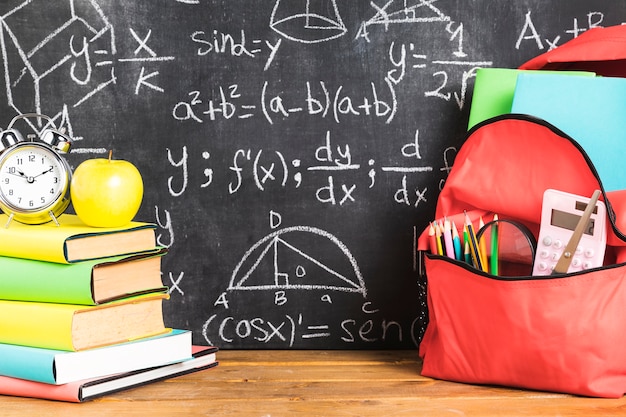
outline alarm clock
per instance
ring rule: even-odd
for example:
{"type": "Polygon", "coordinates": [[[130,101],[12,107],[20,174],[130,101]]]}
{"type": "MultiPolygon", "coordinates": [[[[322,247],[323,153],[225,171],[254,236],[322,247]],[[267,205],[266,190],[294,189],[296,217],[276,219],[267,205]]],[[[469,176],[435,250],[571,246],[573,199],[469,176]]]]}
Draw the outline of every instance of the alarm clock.
{"type": "Polygon", "coordinates": [[[41,224],[53,221],[59,226],[57,219],[67,208],[70,202],[71,168],[62,155],[68,152],[71,146],[71,139],[54,127],[54,123],[49,117],[38,114],[25,114],[14,117],[6,130],[0,133],[0,209],[10,217],[5,226],[6,228],[13,219],[21,223],[30,224],[41,224]],[[17,120],[31,117],[47,119],[44,129],[35,135],[28,135],[26,140],[13,126],[17,120]]]}

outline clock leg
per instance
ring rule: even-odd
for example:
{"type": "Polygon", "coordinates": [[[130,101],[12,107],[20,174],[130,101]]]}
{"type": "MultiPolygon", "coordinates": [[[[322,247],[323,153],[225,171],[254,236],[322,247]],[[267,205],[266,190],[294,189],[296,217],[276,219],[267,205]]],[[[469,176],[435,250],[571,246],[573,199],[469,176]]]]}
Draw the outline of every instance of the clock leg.
{"type": "Polygon", "coordinates": [[[5,225],[5,228],[8,228],[14,216],[14,213],[11,213],[9,216],[7,221],[5,225]]]}
{"type": "Polygon", "coordinates": [[[48,213],[52,220],[56,225],[58,227],[60,227],[60,225],[56,217],[52,211],[50,210],[48,213]]]}

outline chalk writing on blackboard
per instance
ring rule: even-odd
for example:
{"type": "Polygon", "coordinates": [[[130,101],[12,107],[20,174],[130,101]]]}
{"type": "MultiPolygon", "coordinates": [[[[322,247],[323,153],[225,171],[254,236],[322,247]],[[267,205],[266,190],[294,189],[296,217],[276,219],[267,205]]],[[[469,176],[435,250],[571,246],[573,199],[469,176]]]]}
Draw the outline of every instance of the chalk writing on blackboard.
{"type": "MultiPolygon", "coordinates": [[[[270,19],[270,28],[290,40],[303,43],[316,43],[335,39],[344,35],[348,31],[342,20],[335,0],[306,0],[302,9],[294,13],[292,7],[281,7],[281,0],[276,0],[270,19]]],[[[289,4],[286,0],[285,4],[289,4]]]]}
{"type": "MultiPolygon", "coordinates": [[[[420,150],[419,130],[415,130],[413,139],[400,147],[398,151],[400,164],[379,166],[375,158],[366,156],[366,163],[358,162],[349,144],[338,144],[334,142],[330,131],[326,132],[322,144],[315,149],[314,156],[315,163],[305,165],[302,157],[287,157],[283,151],[247,148],[234,150],[228,169],[231,178],[228,182],[228,194],[240,193],[246,178],[251,178],[254,186],[260,191],[266,191],[271,186],[299,188],[305,179],[303,173],[318,178],[322,177],[322,184],[315,191],[315,199],[321,203],[342,206],[357,200],[359,191],[355,182],[347,180],[337,181],[337,174],[362,173],[368,177],[367,189],[375,188],[380,174],[399,176],[398,187],[392,195],[395,202],[416,207],[422,202],[426,203],[426,188],[410,191],[407,182],[408,176],[428,174],[434,170],[433,166],[420,164],[422,157],[420,150]]],[[[190,181],[188,148],[184,144],[179,151],[166,148],[168,162],[171,166],[179,169],[179,174],[168,177],[167,182],[169,193],[172,197],[179,197],[188,191],[190,181]]],[[[200,158],[210,165],[202,167],[202,181],[199,187],[204,188],[211,186],[216,175],[224,175],[224,168],[213,168],[210,151],[202,150],[200,158]]],[[[439,169],[447,174],[451,167],[452,156],[456,149],[450,146],[443,153],[444,167],[439,169]]]]}
{"type": "Polygon", "coordinates": [[[226,290],[217,297],[214,306],[223,309],[222,313],[211,314],[204,323],[202,333],[207,343],[237,343],[248,340],[264,344],[278,344],[288,348],[300,342],[336,338],[346,344],[409,340],[417,346],[421,321],[417,317],[408,324],[386,318],[373,302],[367,299],[366,285],[356,261],[345,243],[326,231],[312,226],[300,226],[282,227],[282,215],[272,210],[269,214],[269,224],[272,232],[256,242],[247,250],[234,270],[226,290]],[[335,304],[341,305],[355,295],[362,297],[361,309],[343,318],[336,317],[329,322],[325,317],[312,315],[310,311],[325,310],[335,304]],[[263,310],[263,303],[271,303],[275,309],[281,309],[282,314],[267,316],[256,313],[252,316],[241,316],[238,304],[250,299],[242,296],[253,295],[257,313],[263,310]],[[289,301],[298,294],[308,293],[306,307],[300,303],[303,298],[299,295],[296,305],[289,301]],[[324,258],[312,256],[307,252],[314,248],[319,253],[326,253],[324,258]]]}
{"type": "Polygon", "coordinates": [[[342,341],[346,347],[356,343],[397,342],[403,343],[407,341],[418,347],[420,334],[419,323],[424,320],[424,316],[416,318],[408,325],[404,325],[397,321],[378,317],[379,309],[372,309],[370,302],[363,302],[361,312],[365,318],[345,318],[337,325],[323,322],[304,313],[290,314],[285,314],[277,318],[268,319],[261,316],[251,316],[247,318],[237,318],[231,314],[221,318],[218,314],[214,314],[204,323],[202,333],[207,343],[212,344],[239,343],[246,340],[250,343],[254,342],[284,347],[292,347],[300,340],[310,341],[314,339],[329,339],[335,337],[342,341]]]}
{"type": "MultiPolygon", "coordinates": [[[[18,114],[33,112],[50,115],[57,125],[66,129],[75,142],[82,140],[82,136],[74,134],[70,119],[70,110],[88,103],[101,92],[118,84],[118,75],[125,72],[124,64],[141,63],[139,73],[135,75],[134,94],[138,95],[143,88],[163,93],[165,89],[156,81],[160,71],[146,69],[148,64],[175,60],[174,56],[159,56],[150,42],[152,30],[141,33],[128,27],[128,34],[136,42],[136,48],[130,55],[118,56],[115,30],[109,19],[96,1],[81,1],[78,8],[73,0],[67,0],[66,13],[51,15],[49,25],[43,26],[34,40],[32,27],[21,23],[32,8],[41,7],[29,0],[21,3],[0,17],[0,33],[2,40],[2,58],[4,63],[6,92],[8,105],[18,114]],[[49,90],[49,84],[64,83],[63,95],[43,95],[43,90],[49,90]]],[[[72,153],[106,153],[105,149],[73,146],[72,153]]]]}
{"type": "Polygon", "coordinates": [[[118,157],[135,161],[145,175],[145,201],[140,217],[157,222],[157,243],[170,249],[163,261],[163,280],[172,297],[165,306],[169,325],[193,329],[195,340],[227,347],[372,348],[417,346],[427,321],[426,285],[415,276],[418,269],[415,242],[451,169],[463,134],[476,69],[493,66],[515,67],[533,55],[555,47],[593,27],[620,23],[626,7],[620,2],[598,1],[592,8],[581,0],[564,2],[548,11],[539,0],[512,2],[433,0],[272,0],[266,1],[164,0],[115,2],[99,0],[6,0],[0,8],[0,41],[4,82],[4,117],[35,110],[50,116],[76,140],[69,162],[106,152],[105,146],[115,147],[118,157]]]}
{"type": "Polygon", "coordinates": [[[380,25],[386,30],[392,25],[419,23],[438,22],[442,22],[451,21],[450,17],[445,14],[432,4],[438,0],[419,0],[415,1],[405,0],[392,0],[381,6],[373,2],[369,2],[375,12],[374,16],[361,24],[357,37],[362,37],[369,40],[369,27],[375,25],[380,25]]]}
{"type": "Polygon", "coordinates": [[[357,292],[366,297],[367,292],[362,275],[356,261],[344,243],[333,235],[319,228],[308,226],[292,226],[275,231],[256,242],[244,255],[233,271],[228,290],[242,290],[246,291],[261,290],[299,290],[318,289],[330,291],[357,292]],[[329,244],[335,246],[335,253],[329,259],[321,260],[307,254],[307,250],[289,242],[290,234],[309,234],[305,239],[307,245],[329,244]],[[347,260],[351,267],[350,275],[340,273],[332,265],[342,260],[347,260]],[[325,238],[319,240],[311,237],[313,235],[325,238]],[[269,270],[261,267],[270,266],[269,270]]]}

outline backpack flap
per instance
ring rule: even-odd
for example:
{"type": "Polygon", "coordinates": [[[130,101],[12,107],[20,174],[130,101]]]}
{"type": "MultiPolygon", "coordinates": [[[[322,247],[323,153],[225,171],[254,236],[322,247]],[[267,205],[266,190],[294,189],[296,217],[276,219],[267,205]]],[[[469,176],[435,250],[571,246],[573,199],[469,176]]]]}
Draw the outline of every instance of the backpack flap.
{"type": "Polygon", "coordinates": [[[604,28],[598,27],[590,29],[560,46],[534,58],[521,65],[518,69],[535,70],[575,70],[590,71],[603,76],[626,77],[626,26],[618,25],[604,28]]]}

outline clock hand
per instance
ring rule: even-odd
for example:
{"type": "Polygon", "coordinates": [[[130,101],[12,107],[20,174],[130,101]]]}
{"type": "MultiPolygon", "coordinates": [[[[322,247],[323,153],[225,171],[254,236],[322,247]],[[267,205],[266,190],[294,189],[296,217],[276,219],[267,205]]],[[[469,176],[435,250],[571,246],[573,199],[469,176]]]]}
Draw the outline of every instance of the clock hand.
{"type": "Polygon", "coordinates": [[[31,178],[33,178],[33,179],[45,174],[52,171],[53,169],[53,167],[50,168],[39,174],[31,178]]]}
{"type": "Polygon", "coordinates": [[[18,173],[12,172],[8,172],[8,174],[24,178],[29,178],[24,173],[20,171],[15,171],[18,173]]]}

